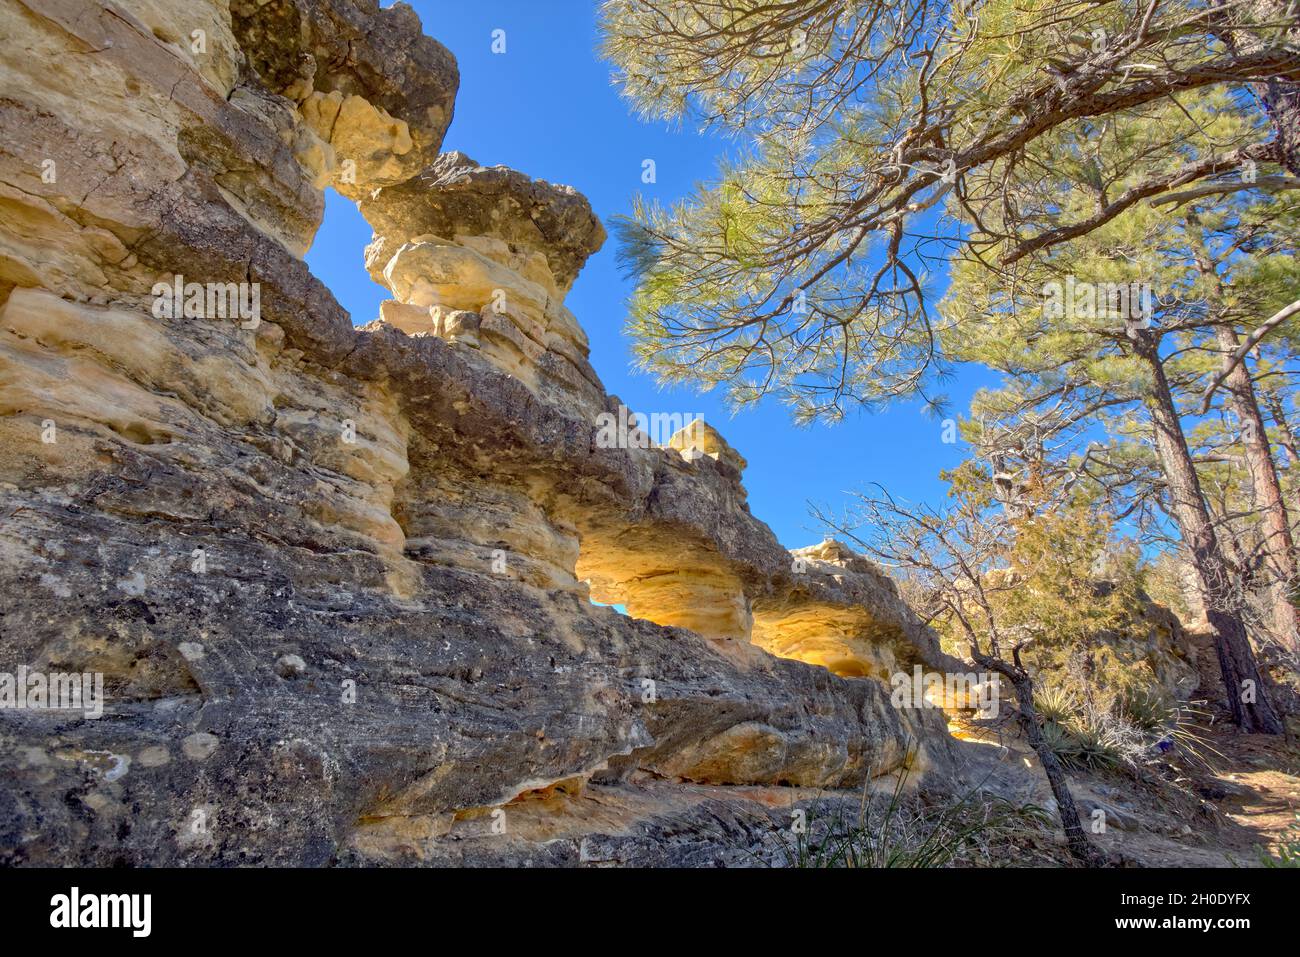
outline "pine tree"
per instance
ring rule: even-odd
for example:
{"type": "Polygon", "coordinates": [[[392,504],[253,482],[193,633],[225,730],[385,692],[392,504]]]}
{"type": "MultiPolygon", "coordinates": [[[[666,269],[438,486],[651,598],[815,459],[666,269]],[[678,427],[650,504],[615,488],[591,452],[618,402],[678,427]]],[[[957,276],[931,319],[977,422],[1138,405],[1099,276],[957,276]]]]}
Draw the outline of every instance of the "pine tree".
{"type": "Polygon", "coordinates": [[[929,276],[955,243],[994,243],[1008,263],[1092,229],[1156,195],[1212,179],[1216,188],[1243,188],[1242,167],[1260,166],[1248,188],[1272,189],[1289,181],[1268,167],[1291,162],[1286,131],[1266,124],[1291,123],[1289,91],[1300,75],[1292,33],[1274,27],[1276,0],[1213,8],[1194,2],[1077,4],[1052,0],[991,0],[938,6],[922,0],[785,0],[773,4],[742,0],[607,1],[602,8],[603,49],[627,98],[645,118],[697,122],[736,135],[737,153],[712,182],[670,208],[642,202],[618,225],[625,263],[638,279],[629,325],[641,364],[666,381],[724,387],[739,406],[773,392],[787,399],[799,419],[840,417],[845,407],[923,391],[937,366],[929,276]],[[1044,170],[1041,140],[1085,124],[1127,138],[1147,107],[1261,83],[1280,95],[1256,103],[1239,94],[1232,111],[1259,119],[1242,137],[1203,138],[1199,154],[1186,161],[1166,150],[1137,156],[1128,188],[1099,207],[1054,211],[1056,224],[1042,232],[1038,215],[1004,190],[1005,174],[1044,170]],[[1006,207],[995,232],[977,213],[995,200],[1006,207]]]}
{"type": "MultiPolygon", "coordinates": [[[[953,357],[983,362],[1008,374],[1012,393],[998,402],[1005,411],[1054,408],[1050,429],[1080,428],[1109,416],[1122,438],[1129,425],[1118,413],[1140,404],[1158,465],[1159,500],[1180,531],[1216,639],[1227,699],[1237,723],[1248,730],[1281,733],[1281,722],[1268,700],[1248,638],[1238,582],[1213,520],[1184,428],[1178,394],[1189,394],[1188,350],[1207,347],[1220,354],[1220,333],[1295,285],[1294,267],[1284,282],[1264,281],[1244,245],[1269,212],[1236,191],[1200,199],[1195,215],[1178,220],[1150,206],[1138,206],[1094,230],[993,272],[971,255],[954,269],[942,339],[953,357]],[[1210,239],[1221,233],[1229,237],[1225,248],[1212,247],[1210,239]]],[[[1123,164],[1125,150],[1148,147],[1118,142],[1100,163],[1101,143],[1063,136],[1057,140],[1058,173],[1052,199],[1062,209],[1080,209],[1124,188],[1130,177],[1123,164]]],[[[1126,484],[1121,463],[1091,449],[1079,466],[1113,488],[1126,484]]],[[[1187,114],[1187,122],[1211,131],[1232,121],[1211,99],[1187,114]]],[[[1039,197],[1040,179],[1022,193],[1027,205],[1039,197]]],[[[1255,451],[1270,459],[1266,443],[1255,451]]]]}

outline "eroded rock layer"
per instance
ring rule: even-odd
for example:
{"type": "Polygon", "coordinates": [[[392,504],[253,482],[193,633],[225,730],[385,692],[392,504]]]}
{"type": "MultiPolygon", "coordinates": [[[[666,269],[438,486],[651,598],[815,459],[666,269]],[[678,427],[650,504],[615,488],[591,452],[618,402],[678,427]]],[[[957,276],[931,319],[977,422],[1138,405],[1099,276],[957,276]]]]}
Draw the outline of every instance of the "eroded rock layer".
{"type": "Polygon", "coordinates": [[[0,124],[0,583],[0,670],[103,674],[104,717],[38,709],[0,709],[0,862],[307,864],[403,862],[705,863],[711,846],[664,839],[720,801],[770,809],[770,789],[850,789],[908,763],[919,777],[953,760],[940,714],[893,708],[882,679],[891,668],[943,663],[935,643],[877,569],[828,545],[790,555],[747,509],[740,458],[713,429],[694,427],[655,447],[627,421],[588,363],[586,336],[562,299],[605,232],[580,193],[439,150],[459,84],[455,63],[403,3],[381,11],[374,0],[0,0],[0,124]],[[356,199],[375,232],[364,266],[393,293],[378,319],[359,329],[300,259],[318,226],[328,185],[356,199]],[[630,618],[591,602],[623,603],[630,618]]]}

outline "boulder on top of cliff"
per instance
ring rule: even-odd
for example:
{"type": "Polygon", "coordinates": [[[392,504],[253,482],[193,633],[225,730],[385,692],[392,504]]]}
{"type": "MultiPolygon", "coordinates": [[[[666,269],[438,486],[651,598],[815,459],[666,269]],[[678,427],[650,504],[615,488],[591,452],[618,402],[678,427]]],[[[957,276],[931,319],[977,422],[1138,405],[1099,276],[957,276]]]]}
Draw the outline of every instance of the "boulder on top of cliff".
{"type": "Polygon", "coordinates": [[[540,181],[504,166],[483,167],[461,152],[443,153],[432,166],[407,182],[378,190],[359,207],[390,255],[401,246],[421,236],[433,235],[468,246],[532,279],[539,279],[539,264],[554,283],[541,282],[561,294],[568,290],[587,258],[600,248],[607,234],[586,198],[572,187],[540,181]]]}
{"type": "Polygon", "coordinates": [[[743,473],[748,463],[727,441],[718,431],[701,419],[695,419],[670,437],[667,446],[682,452],[685,458],[693,460],[702,454],[729,465],[736,469],[737,473],[743,473]]]}
{"type": "Polygon", "coordinates": [[[818,544],[792,550],[792,554],[807,561],[825,562],[858,571],[878,572],[878,570],[869,560],[855,552],[845,544],[833,538],[827,538],[818,544]]]}
{"type": "Polygon", "coordinates": [[[440,43],[424,34],[418,14],[404,2],[381,8],[377,0],[233,0],[230,10],[233,31],[252,68],[267,88],[295,102],[310,125],[337,155],[334,186],[354,200],[375,188],[404,181],[434,161],[452,117],[460,77],[454,56],[440,43]]]}

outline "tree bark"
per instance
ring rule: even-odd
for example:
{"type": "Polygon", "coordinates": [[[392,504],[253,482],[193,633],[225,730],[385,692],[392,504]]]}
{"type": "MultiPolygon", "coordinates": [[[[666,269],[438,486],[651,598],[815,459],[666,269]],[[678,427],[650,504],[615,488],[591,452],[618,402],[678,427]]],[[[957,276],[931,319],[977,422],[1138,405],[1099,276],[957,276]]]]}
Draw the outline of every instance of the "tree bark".
{"type": "Polygon", "coordinates": [[[1056,754],[1046,742],[1034,702],[1032,677],[1021,664],[1018,652],[1015,666],[996,656],[982,654],[972,643],[972,659],[980,666],[1008,678],[1012,685],[1016,700],[1018,717],[1029,742],[1039,759],[1057,804],[1058,814],[1071,855],[1087,868],[1105,866],[1106,858],[1089,840],[1081,824],[1078,810],[1067,782],[1065,772],[1056,754]]]}
{"type": "MultiPolygon", "coordinates": [[[[1300,466],[1300,444],[1288,419],[1281,399],[1276,393],[1265,391],[1264,401],[1280,434],[1279,444],[1287,453],[1287,464],[1288,478],[1292,475],[1291,470],[1300,466]]],[[[1295,505],[1300,510],[1300,498],[1296,499],[1295,505]]],[[[1297,494],[1293,484],[1293,495],[1297,494]]]]}
{"type": "MultiPolygon", "coordinates": [[[[1215,30],[1234,53],[1247,54],[1284,42],[1300,43],[1300,24],[1290,0],[1253,0],[1237,14],[1230,14],[1232,21],[1215,30]],[[1279,24],[1270,28],[1240,28],[1243,21],[1250,23],[1279,24]]],[[[1250,85],[1260,99],[1273,125],[1279,163],[1293,175],[1300,175],[1300,84],[1273,79],[1250,85]]]]}
{"type": "MultiPolygon", "coordinates": [[[[1250,374],[1244,361],[1235,366],[1224,381],[1233,409],[1242,431],[1242,437],[1255,505],[1262,511],[1265,561],[1269,576],[1268,588],[1273,627],[1278,639],[1290,647],[1300,652],[1300,638],[1297,634],[1296,610],[1289,597],[1297,579],[1295,544],[1278,474],[1271,454],[1266,425],[1260,410],[1250,374]]],[[[1216,326],[1217,341],[1225,356],[1231,356],[1238,346],[1238,335],[1229,325],[1216,326]]]]}
{"type": "Polygon", "coordinates": [[[1259,85],[1263,103],[1275,126],[1280,163],[1293,175],[1300,175],[1300,85],[1273,79],[1259,85]]]}
{"type": "Polygon", "coordinates": [[[1032,682],[1027,674],[1012,679],[1020,720],[1030,743],[1039,759],[1057,804],[1060,818],[1071,854],[1084,865],[1090,867],[1102,866],[1104,858],[1088,838],[1082,827],[1078,810],[1067,782],[1065,772],[1056,753],[1047,745],[1033,700],[1032,682]]]}
{"type": "Polygon", "coordinates": [[[1173,513],[1190,556],[1197,585],[1207,601],[1207,618],[1213,631],[1228,704],[1237,726],[1250,733],[1282,734],[1285,727],[1270,703],[1250,644],[1229,568],[1223,558],[1157,347],[1156,337],[1147,329],[1131,329],[1130,334],[1136,352],[1149,366],[1153,384],[1147,402],[1154,426],[1156,451],[1160,459],[1173,513]]]}

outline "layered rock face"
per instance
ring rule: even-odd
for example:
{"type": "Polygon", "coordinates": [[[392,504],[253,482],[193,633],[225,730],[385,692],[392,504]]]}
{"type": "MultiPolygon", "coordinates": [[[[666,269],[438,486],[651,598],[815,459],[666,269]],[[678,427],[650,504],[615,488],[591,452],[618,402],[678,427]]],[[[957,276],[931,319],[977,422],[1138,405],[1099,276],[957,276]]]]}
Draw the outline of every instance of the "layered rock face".
{"type": "Polygon", "coordinates": [[[853,788],[908,763],[918,775],[947,772],[952,746],[937,711],[894,709],[881,679],[892,669],[945,661],[881,572],[832,544],[790,555],[747,509],[740,458],[712,428],[689,427],[662,446],[651,444],[591,369],[583,330],[562,300],[605,232],[579,193],[440,150],[458,83],[455,62],[402,3],[381,11],[374,0],[0,0],[0,123],[0,583],[0,672],[102,673],[105,704],[99,719],[48,709],[0,708],[0,862],[37,864],[706,863],[749,860],[754,828],[701,825],[752,813],[772,823],[808,789],[853,788]],[[301,260],[321,220],[324,187],[353,197],[376,232],[363,265],[393,293],[378,319],[358,329],[301,260]]]}

